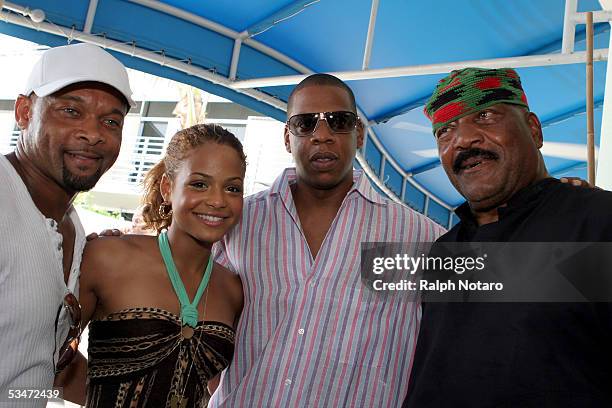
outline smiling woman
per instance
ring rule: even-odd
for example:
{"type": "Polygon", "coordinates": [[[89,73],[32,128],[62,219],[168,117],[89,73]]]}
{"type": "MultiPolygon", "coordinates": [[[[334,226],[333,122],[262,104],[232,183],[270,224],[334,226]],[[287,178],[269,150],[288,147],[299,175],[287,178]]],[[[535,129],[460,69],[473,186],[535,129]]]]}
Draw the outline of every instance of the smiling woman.
{"type": "MultiPolygon", "coordinates": [[[[246,166],[246,158],[243,152],[241,143],[234,135],[217,125],[197,125],[179,132],[173,137],[167,148],[166,157],[149,171],[144,180],[145,192],[143,215],[145,222],[158,231],[169,226],[174,219],[165,215],[167,211],[172,211],[170,196],[174,186],[179,192],[181,184],[185,185],[184,191],[188,195],[190,191],[207,190],[210,183],[211,175],[202,172],[184,173],[191,168],[196,169],[198,164],[193,162],[204,161],[210,164],[226,167],[228,172],[234,171],[232,182],[224,188],[233,192],[242,199],[242,183],[246,166]],[[241,163],[237,171],[230,168],[234,161],[210,160],[211,156],[218,158],[226,156],[237,158],[241,163]],[[216,150],[211,155],[195,154],[194,150],[204,146],[209,150],[216,150]],[[194,166],[186,166],[187,162],[194,166]]],[[[224,171],[216,167],[216,171],[224,171]]]]}
{"type": "Polygon", "coordinates": [[[242,309],[243,296],[240,278],[212,261],[211,246],[237,223],[241,216],[243,203],[242,192],[246,163],[241,144],[231,133],[217,125],[196,125],[179,132],[171,139],[165,158],[146,175],[143,217],[146,226],[157,231],[159,237],[136,235],[98,238],[87,245],[82,263],[80,297],[83,308],[83,325],[90,320],[87,407],[102,407],[120,404],[129,399],[141,406],[201,406],[206,398],[206,383],[212,380],[228,365],[233,353],[235,325],[242,309]]]}

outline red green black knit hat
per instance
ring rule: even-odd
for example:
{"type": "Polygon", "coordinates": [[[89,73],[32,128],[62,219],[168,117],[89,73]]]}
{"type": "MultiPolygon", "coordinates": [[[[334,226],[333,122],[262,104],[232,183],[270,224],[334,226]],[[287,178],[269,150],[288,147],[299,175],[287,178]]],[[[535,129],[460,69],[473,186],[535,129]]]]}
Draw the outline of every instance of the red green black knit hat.
{"type": "Polygon", "coordinates": [[[440,80],[435,90],[424,109],[425,115],[431,120],[434,134],[440,127],[469,114],[473,113],[495,104],[502,103],[514,104],[528,107],[526,96],[522,88],[520,78],[514,69],[509,68],[493,69],[471,68],[452,71],[447,77],[440,80]]]}

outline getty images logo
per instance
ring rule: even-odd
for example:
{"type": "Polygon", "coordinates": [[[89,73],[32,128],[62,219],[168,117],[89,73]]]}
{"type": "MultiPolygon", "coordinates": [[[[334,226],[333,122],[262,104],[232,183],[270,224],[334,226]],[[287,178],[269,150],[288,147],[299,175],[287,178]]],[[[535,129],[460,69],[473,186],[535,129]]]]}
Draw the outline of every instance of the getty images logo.
{"type": "Polygon", "coordinates": [[[395,256],[389,257],[377,257],[373,258],[372,272],[377,275],[390,271],[404,271],[413,275],[418,271],[452,271],[458,274],[462,274],[467,271],[482,271],[485,267],[486,254],[476,257],[450,257],[428,256],[424,254],[415,257],[407,254],[396,254],[395,256]]]}

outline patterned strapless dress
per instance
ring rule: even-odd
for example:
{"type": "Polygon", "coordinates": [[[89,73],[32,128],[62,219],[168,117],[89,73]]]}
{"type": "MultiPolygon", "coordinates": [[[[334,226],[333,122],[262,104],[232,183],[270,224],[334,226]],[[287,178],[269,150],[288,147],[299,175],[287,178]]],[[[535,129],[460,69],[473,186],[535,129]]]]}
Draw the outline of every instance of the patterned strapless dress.
{"type": "Polygon", "coordinates": [[[207,382],[225,368],[231,360],[234,348],[235,332],[231,327],[219,322],[207,321],[199,322],[190,338],[185,338],[181,333],[181,326],[179,317],[167,311],[153,308],[133,308],[112,314],[101,320],[92,320],[89,326],[87,407],[97,408],[118,407],[138,407],[173,408],[204,407],[207,403],[207,382]]]}

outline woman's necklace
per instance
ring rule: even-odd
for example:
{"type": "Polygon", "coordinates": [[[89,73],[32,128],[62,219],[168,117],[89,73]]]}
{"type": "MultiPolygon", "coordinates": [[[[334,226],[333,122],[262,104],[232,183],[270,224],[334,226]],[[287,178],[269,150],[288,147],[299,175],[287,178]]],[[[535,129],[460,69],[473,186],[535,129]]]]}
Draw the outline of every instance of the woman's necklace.
{"type": "MultiPolygon", "coordinates": [[[[189,365],[186,378],[183,384],[182,390],[180,395],[173,395],[170,400],[170,408],[185,408],[189,398],[184,397],[185,393],[193,366],[204,330],[201,329],[194,348],[194,354],[189,365]]],[[[204,306],[203,317],[206,313],[206,307],[207,303],[208,289],[206,292],[204,299],[204,306]]],[[[185,339],[185,337],[182,338],[185,339]]]]}
{"type": "MultiPolygon", "coordinates": [[[[179,300],[181,309],[180,317],[182,326],[181,333],[183,339],[191,339],[198,322],[197,306],[205,290],[206,296],[204,302],[204,315],[206,312],[206,305],[208,293],[207,287],[209,282],[213,263],[212,256],[210,256],[205,271],[193,301],[190,302],[183,283],[179,275],[175,264],[173,260],[167,236],[167,231],[163,229],[158,238],[158,242],[161,254],[174,290],[179,300]]],[[[188,401],[184,396],[190,375],[203,332],[203,329],[199,334],[195,347],[195,351],[192,357],[184,384],[180,395],[174,395],[171,397],[170,404],[172,408],[184,408],[188,401]]]]}
{"type": "Polygon", "coordinates": [[[212,254],[209,257],[208,262],[201,281],[195,296],[192,302],[190,302],[184,285],[180,277],[175,264],[173,260],[167,236],[167,231],[163,229],[158,238],[158,242],[161,254],[163,259],[170,279],[175,292],[179,300],[181,309],[180,313],[181,323],[182,324],[181,333],[183,337],[188,339],[192,337],[198,320],[197,306],[208,284],[212,270],[213,263],[212,254]]]}

